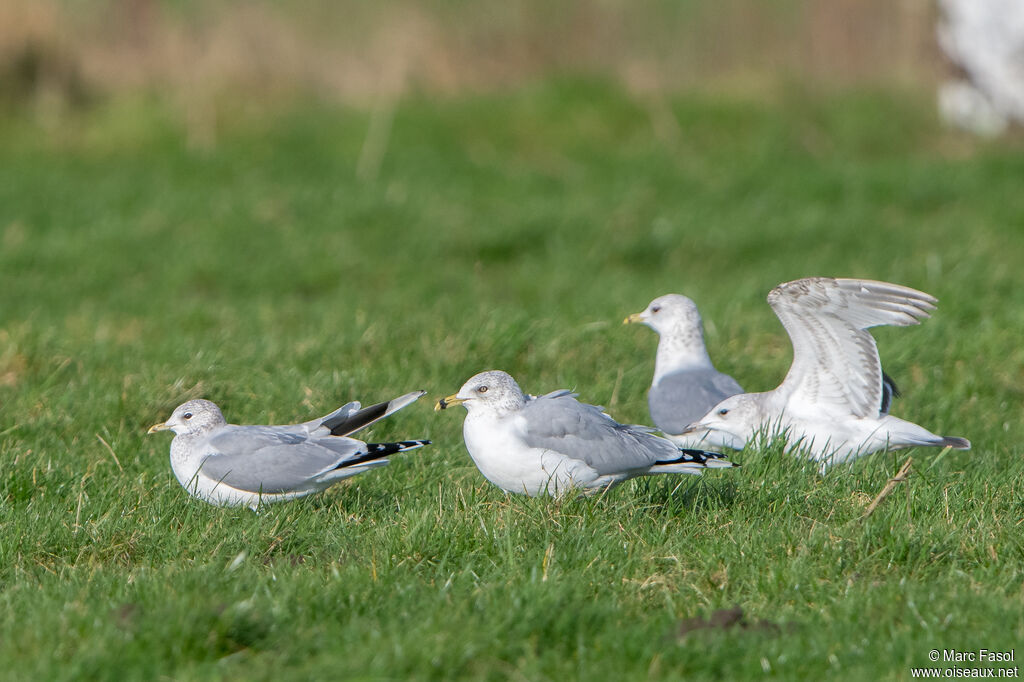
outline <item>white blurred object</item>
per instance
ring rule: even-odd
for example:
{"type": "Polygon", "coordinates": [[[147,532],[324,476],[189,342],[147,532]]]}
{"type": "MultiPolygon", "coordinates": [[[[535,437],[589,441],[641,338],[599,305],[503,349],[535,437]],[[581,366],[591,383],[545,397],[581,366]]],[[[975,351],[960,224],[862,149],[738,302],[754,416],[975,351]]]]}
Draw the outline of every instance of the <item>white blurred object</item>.
{"type": "Polygon", "coordinates": [[[989,99],[981,92],[965,80],[951,80],[942,84],[939,89],[938,101],[940,113],[944,120],[956,126],[981,136],[994,137],[1004,132],[1008,126],[1007,117],[997,110],[989,99]]]}
{"type": "Polygon", "coordinates": [[[982,135],[993,136],[1002,133],[1011,121],[1024,124],[1024,0],[940,0],[943,15],[938,27],[939,44],[945,53],[964,73],[964,80],[949,80],[940,87],[939,106],[942,116],[950,123],[982,135]]]}

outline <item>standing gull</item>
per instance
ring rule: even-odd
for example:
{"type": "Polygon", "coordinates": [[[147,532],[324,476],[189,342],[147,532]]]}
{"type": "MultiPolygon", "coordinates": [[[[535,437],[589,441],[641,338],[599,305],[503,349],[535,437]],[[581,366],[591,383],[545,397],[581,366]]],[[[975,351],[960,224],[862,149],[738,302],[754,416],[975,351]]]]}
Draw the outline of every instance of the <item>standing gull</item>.
{"type": "Polygon", "coordinates": [[[228,506],[246,505],[255,509],[261,504],[290,500],[322,491],[341,480],[389,463],[382,457],[430,444],[426,439],[391,443],[367,443],[347,436],[409,405],[426,392],[418,391],[360,410],[360,402],[350,402],[327,416],[300,424],[275,426],[239,425],[228,424],[216,404],[206,400],[190,400],[177,407],[167,421],[150,427],[148,433],[171,430],[176,434],[170,449],[171,466],[176,478],[191,495],[215,505],[228,506]]]}
{"type": "Polygon", "coordinates": [[[868,329],[879,325],[910,326],[928,317],[937,300],[928,294],[895,284],[858,279],[807,278],[779,285],[768,294],[768,301],[792,340],[794,361],[782,384],[770,392],[735,395],[721,402],[686,431],[696,435],[709,433],[709,441],[740,449],[760,431],[773,428],[785,433],[789,447],[801,448],[825,467],[880,450],[922,446],[933,446],[969,449],[971,443],[964,438],[937,436],[922,427],[887,414],[886,390],[876,344],[868,329]]]}
{"type": "Polygon", "coordinates": [[[597,491],[637,476],[670,473],[700,474],[704,469],[738,467],[720,454],[698,450],[681,449],[669,440],[653,435],[648,428],[619,424],[598,407],[578,402],[571,392],[562,389],[539,397],[525,395],[512,377],[503,371],[487,371],[470,378],[456,394],[440,400],[434,408],[438,410],[462,403],[468,412],[464,424],[464,439],[470,456],[487,479],[507,492],[522,493],[532,496],[560,494],[573,489],[597,491]]]}
{"type": "Polygon", "coordinates": [[[708,354],[704,340],[702,319],[694,302],[684,295],[668,294],[655,299],[641,312],[628,316],[623,323],[644,323],[660,335],[652,383],[648,392],[649,411],[654,425],[677,444],[688,446],[700,445],[700,439],[681,435],[687,427],[724,399],[743,392],[742,387],[730,376],[715,369],[708,354]]]}

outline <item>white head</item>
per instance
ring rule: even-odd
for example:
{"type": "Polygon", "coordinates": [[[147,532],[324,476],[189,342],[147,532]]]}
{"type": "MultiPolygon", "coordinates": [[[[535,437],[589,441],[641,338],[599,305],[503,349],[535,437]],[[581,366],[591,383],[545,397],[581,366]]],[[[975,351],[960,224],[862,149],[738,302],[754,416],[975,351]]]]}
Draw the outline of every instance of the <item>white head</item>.
{"type": "Polygon", "coordinates": [[[645,310],[627,317],[623,323],[643,323],[656,331],[660,336],[655,369],[655,382],[665,375],[678,370],[690,368],[708,368],[713,367],[704,342],[702,319],[694,302],[685,296],[674,294],[668,294],[652,300],[645,310]]]}
{"type": "Polygon", "coordinates": [[[489,413],[498,416],[517,410],[525,405],[526,398],[516,381],[508,373],[498,370],[481,372],[468,380],[456,394],[442,399],[435,405],[435,410],[444,409],[455,404],[463,404],[469,412],[489,413]]]}
{"type": "Polygon", "coordinates": [[[713,408],[703,417],[689,426],[683,433],[699,435],[706,432],[708,442],[716,445],[740,449],[751,440],[763,425],[764,419],[758,394],[738,394],[725,399],[713,408]]]}
{"type": "Polygon", "coordinates": [[[647,308],[626,318],[625,323],[644,323],[661,335],[667,335],[679,337],[693,337],[703,346],[703,334],[702,319],[694,302],[688,297],[677,294],[668,294],[659,297],[650,302],[647,308]]]}
{"type": "Polygon", "coordinates": [[[153,425],[147,432],[151,434],[160,431],[171,430],[177,435],[189,435],[206,431],[217,426],[225,425],[226,421],[217,405],[210,401],[201,399],[194,399],[179,405],[165,422],[153,425]]]}

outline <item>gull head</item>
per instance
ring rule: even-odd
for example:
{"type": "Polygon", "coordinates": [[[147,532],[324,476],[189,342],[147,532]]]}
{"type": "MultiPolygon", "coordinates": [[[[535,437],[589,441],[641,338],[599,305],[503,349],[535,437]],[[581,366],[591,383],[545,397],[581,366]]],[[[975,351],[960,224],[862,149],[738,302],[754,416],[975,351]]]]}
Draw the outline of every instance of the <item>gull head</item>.
{"type": "Polygon", "coordinates": [[[440,410],[460,403],[471,413],[488,413],[499,416],[518,410],[525,405],[526,399],[518,384],[509,374],[498,369],[477,374],[468,380],[457,393],[442,399],[435,406],[435,410],[440,410]]]}
{"type": "Polygon", "coordinates": [[[217,405],[210,401],[201,399],[194,399],[179,405],[165,422],[154,425],[146,432],[150,434],[162,431],[171,430],[177,435],[185,435],[199,433],[214,427],[224,425],[226,421],[217,405]]]}
{"type": "Polygon", "coordinates": [[[682,434],[706,434],[709,441],[718,446],[740,449],[753,437],[763,421],[761,405],[756,394],[740,394],[726,398],[708,412],[704,417],[687,427],[682,434]]]}
{"type": "Polygon", "coordinates": [[[641,323],[647,325],[661,335],[675,336],[683,338],[693,337],[703,342],[702,319],[695,304],[690,298],[677,294],[667,294],[654,299],[643,311],[630,315],[624,320],[624,324],[633,323],[641,323]]]}

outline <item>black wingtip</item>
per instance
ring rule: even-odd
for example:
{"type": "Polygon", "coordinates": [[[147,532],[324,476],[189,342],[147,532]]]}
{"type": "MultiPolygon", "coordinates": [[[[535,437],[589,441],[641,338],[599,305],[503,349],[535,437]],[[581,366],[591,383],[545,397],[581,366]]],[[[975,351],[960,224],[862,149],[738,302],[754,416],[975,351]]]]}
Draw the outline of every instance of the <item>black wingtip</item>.
{"type": "Polygon", "coordinates": [[[903,396],[893,379],[883,371],[882,374],[882,400],[880,408],[881,415],[888,414],[893,400],[903,396]]]}
{"type": "Polygon", "coordinates": [[[738,467],[741,465],[728,459],[724,454],[697,449],[685,448],[681,448],[679,457],[669,460],[658,460],[655,465],[685,464],[690,463],[707,466],[708,461],[716,461],[718,467],[725,468],[725,466],[738,467]]]}
{"type": "Polygon", "coordinates": [[[368,406],[350,415],[341,415],[324,421],[321,425],[330,429],[331,435],[340,436],[345,436],[355,432],[385,416],[390,405],[390,401],[368,406]]]}
{"type": "Polygon", "coordinates": [[[433,443],[429,440],[422,439],[420,440],[414,440],[397,442],[379,443],[367,443],[367,449],[368,454],[392,454],[422,447],[433,443]]]}
{"type": "Polygon", "coordinates": [[[366,443],[366,452],[347,460],[340,464],[339,468],[345,468],[355,466],[367,462],[383,458],[393,454],[419,448],[431,444],[431,440],[412,440],[407,441],[384,443],[366,443]]]}

